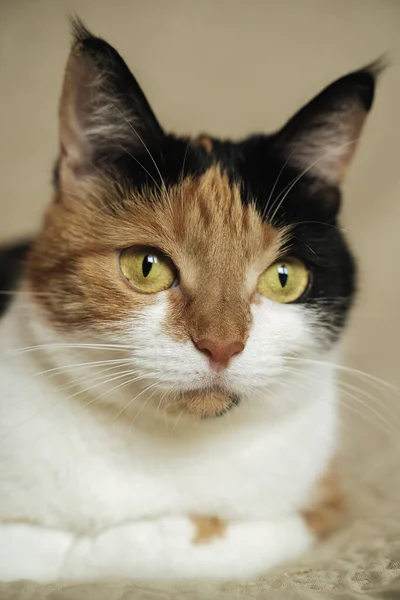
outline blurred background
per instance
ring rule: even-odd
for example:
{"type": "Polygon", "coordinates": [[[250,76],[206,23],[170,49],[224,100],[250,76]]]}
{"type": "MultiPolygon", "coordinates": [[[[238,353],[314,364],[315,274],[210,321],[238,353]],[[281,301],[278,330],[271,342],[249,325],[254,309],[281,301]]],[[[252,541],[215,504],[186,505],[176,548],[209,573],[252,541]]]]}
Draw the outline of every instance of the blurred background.
{"type": "MultiPolygon", "coordinates": [[[[165,129],[183,133],[205,133],[236,138],[255,131],[268,132],[280,127],[288,117],[330,81],[387,53],[392,63],[379,82],[375,104],[345,187],[342,221],[360,264],[360,293],[346,338],[344,363],[400,386],[400,161],[399,157],[400,109],[400,0],[112,0],[0,0],[0,174],[0,242],[13,240],[36,232],[51,194],[51,168],[57,152],[57,105],[69,44],[68,13],[77,13],[94,33],[103,36],[118,49],[136,75],[165,129]]],[[[358,389],[347,388],[343,403],[354,402],[353,419],[346,419],[347,440],[354,458],[370,449],[369,459],[353,462],[359,478],[369,479],[363,466],[376,462],[373,485],[378,489],[383,484],[389,453],[371,452],[375,444],[390,444],[392,458],[399,461],[398,442],[388,431],[400,430],[400,401],[394,391],[357,375],[351,381],[358,389]]]]}

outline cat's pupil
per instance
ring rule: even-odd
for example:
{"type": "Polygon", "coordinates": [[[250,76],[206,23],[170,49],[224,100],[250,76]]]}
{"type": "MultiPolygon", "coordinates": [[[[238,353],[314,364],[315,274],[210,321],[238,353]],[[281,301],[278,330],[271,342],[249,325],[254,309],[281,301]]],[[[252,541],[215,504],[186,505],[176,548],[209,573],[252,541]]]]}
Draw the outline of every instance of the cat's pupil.
{"type": "Polygon", "coordinates": [[[155,261],[155,257],[154,257],[150,255],[146,255],[143,260],[142,265],[142,272],[144,277],[147,277],[149,274],[155,261]]]}
{"type": "Polygon", "coordinates": [[[284,265],[282,265],[278,267],[278,275],[280,283],[283,289],[286,286],[288,279],[289,276],[287,267],[284,265]]]}

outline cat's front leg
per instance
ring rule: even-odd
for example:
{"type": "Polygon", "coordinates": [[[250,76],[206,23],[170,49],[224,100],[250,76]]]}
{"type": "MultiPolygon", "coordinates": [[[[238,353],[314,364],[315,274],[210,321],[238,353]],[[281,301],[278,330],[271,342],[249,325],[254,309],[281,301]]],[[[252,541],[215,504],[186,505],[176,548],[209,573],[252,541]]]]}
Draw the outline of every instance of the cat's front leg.
{"type": "Polygon", "coordinates": [[[301,516],[293,515],[277,521],[245,521],[226,524],[216,519],[177,517],[167,517],[152,521],[144,521],[127,524],[109,530],[94,538],[81,538],[69,554],[61,577],[68,579],[95,579],[111,577],[171,579],[206,578],[240,578],[253,577],[281,563],[292,560],[311,547],[314,537],[301,516]]]}
{"type": "Polygon", "coordinates": [[[96,580],[111,577],[120,577],[136,579],[243,578],[255,576],[282,562],[290,561],[310,547],[314,538],[301,516],[294,515],[277,521],[245,521],[226,524],[216,519],[180,517],[166,517],[155,520],[144,520],[114,527],[96,536],[86,536],[76,537],[72,534],[27,524],[0,525],[0,580],[29,579],[42,582],[52,582],[62,580],[96,580]]]}
{"type": "Polygon", "coordinates": [[[0,527],[0,581],[8,581],[26,579],[41,582],[53,582],[59,580],[69,551],[76,542],[75,536],[67,532],[49,529],[28,523],[2,523],[0,527]]]}

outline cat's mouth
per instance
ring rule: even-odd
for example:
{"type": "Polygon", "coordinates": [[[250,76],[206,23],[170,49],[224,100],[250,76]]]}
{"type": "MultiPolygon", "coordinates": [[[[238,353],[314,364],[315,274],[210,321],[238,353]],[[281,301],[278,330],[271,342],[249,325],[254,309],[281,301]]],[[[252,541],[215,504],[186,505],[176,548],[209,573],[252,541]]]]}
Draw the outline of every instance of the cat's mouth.
{"type": "Polygon", "coordinates": [[[174,400],[167,409],[172,412],[181,411],[193,416],[204,419],[209,418],[219,417],[224,415],[235,407],[239,405],[240,401],[240,397],[232,392],[219,388],[207,390],[202,389],[185,392],[180,393],[174,400]]]}

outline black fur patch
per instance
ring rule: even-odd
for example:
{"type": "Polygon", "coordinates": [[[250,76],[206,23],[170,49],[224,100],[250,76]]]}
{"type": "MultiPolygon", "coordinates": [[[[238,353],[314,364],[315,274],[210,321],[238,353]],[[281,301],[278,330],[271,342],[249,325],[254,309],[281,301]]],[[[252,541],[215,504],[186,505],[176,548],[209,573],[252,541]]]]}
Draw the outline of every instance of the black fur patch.
{"type": "Polygon", "coordinates": [[[26,256],[30,247],[30,242],[20,242],[22,243],[5,248],[0,248],[0,316],[5,311],[12,297],[12,292],[14,292],[18,284],[18,280],[20,276],[26,256]]]}

